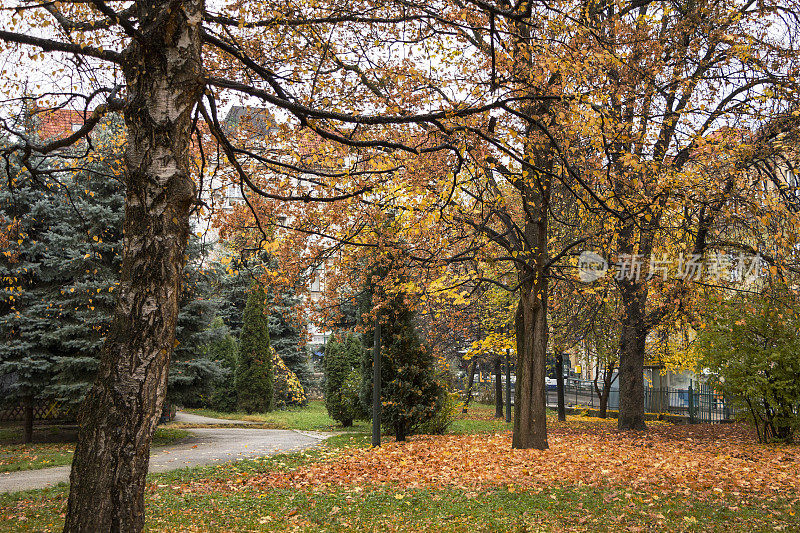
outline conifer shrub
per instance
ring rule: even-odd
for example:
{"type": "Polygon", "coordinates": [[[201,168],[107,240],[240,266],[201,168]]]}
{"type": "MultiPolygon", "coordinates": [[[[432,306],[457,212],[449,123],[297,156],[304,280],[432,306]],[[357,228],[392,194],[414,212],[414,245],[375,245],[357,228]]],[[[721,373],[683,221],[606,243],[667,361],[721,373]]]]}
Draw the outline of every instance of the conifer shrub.
{"type": "Polygon", "coordinates": [[[358,370],[363,349],[361,343],[355,335],[349,333],[343,340],[331,339],[326,345],[323,363],[324,367],[325,380],[324,393],[325,403],[329,416],[346,427],[352,426],[354,420],[367,417],[358,396],[361,385],[361,376],[358,370]]]}
{"type": "Polygon", "coordinates": [[[263,288],[255,284],[248,295],[243,315],[242,327],[240,336],[238,357],[235,375],[235,384],[238,409],[250,413],[271,411],[274,406],[274,372],[269,341],[268,324],[265,312],[265,294],[263,288]]]}

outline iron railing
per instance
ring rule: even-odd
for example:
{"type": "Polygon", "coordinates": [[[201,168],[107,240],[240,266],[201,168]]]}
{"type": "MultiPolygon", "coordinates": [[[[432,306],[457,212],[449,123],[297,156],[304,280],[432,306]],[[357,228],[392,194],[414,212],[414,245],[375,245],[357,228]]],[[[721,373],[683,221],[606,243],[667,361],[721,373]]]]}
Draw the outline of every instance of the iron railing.
{"type": "MultiPolygon", "coordinates": [[[[705,384],[696,388],[692,385],[687,389],[657,388],[646,387],[644,393],[645,412],[652,414],[666,414],[686,417],[693,422],[726,422],[736,419],[737,410],[726,397],[705,384]]],[[[565,381],[565,402],[567,407],[586,407],[595,408],[599,407],[599,399],[591,381],[570,379],[565,381]]],[[[607,408],[611,410],[619,410],[619,390],[611,390],[609,396],[607,408]]],[[[557,407],[557,395],[555,387],[547,387],[547,406],[557,407]]],[[[487,392],[491,392],[490,384],[476,384],[476,397],[484,387],[487,392]]],[[[513,402],[515,383],[512,382],[511,393],[513,402]]]]}

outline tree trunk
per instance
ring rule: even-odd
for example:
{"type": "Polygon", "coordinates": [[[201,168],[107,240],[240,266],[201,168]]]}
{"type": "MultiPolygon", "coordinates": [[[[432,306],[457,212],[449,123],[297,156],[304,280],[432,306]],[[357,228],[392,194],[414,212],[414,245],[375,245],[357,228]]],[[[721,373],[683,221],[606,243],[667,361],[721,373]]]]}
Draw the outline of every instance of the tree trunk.
{"type": "Polygon", "coordinates": [[[613,382],[613,373],[616,366],[612,363],[606,366],[604,377],[604,387],[599,399],[600,401],[600,418],[607,418],[607,408],[611,390],[611,386],[613,382]]]}
{"type": "Polygon", "coordinates": [[[547,449],[546,402],[545,376],[546,372],[546,351],[548,340],[548,332],[546,312],[547,284],[545,278],[540,280],[542,285],[538,298],[536,290],[525,291],[521,296],[516,316],[517,344],[518,350],[517,377],[515,393],[515,412],[512,447],[519,449],[533,448],[538,449],[547,449]]]}
{"type": "MultiPolygon", "coordinates": [[[[515,414],[512,443],[512,448],[523,449],[529,448],[547,449],[546,400],[546,356],[548,341],[548,326],[547,319],[549,274],[547,270],[548,259],[548,213],[551,191],[551,173],[554,166],[550,148],[541,148],[536,141],[544,141],[533,136],[526,145],[523,173],[529,181],[525,185],[524,191],[525,213],[524,238],[521,253],[529,259],[523,264],[517,263],[517,274],[520,284],[520,297],[516,317],[517,350],[518,354],[515,400],[515,414]]],[[[539,112],[548,112],[548,104],[541,104],[539,112]]],[[[529,28],[522,28],[524,34],[529,28]]]]}
{"type": "Polygon", "coordinates": [[[468,406],[471,400],[474,381],[474,377],[476,368],[476,364],[477,360],[474,356],[469,365],[469,371],[468,382],[466,390],[464,406],[462,412],[465,415],[468,411],[468,406]]]}
{"type": "Polygon", "coordinates": [[[495,388],[495,418],[504,418],[503,403],[503,396],[502,373],[501,358],[499,355],[495,360],[494,368],[495,388]]]}
{"type": "Polygon", "coordinates": [[[24,402],[24,423],[24,443],[28,444],[33,441],[34,404],[34,398],[31,396],[26,396],[24,402]]]}
{"type": "Polygon", "coordinates": [[[126,207],[123,260],[116,308],[103,350],[97,378],[81,410],[80,429],[70,479],[71,483],[64,532],[140,532],[144,525],[144,489],[149,460],[149,450],[166,390],[168,363],[174,344],[179,292],[189,227],[189,211],[197,193],[189,172],[191,114],[202,93],[202,81],[200,25],[204,0],[175,1],[155,0],[139,7],[141,39],[133,41],[125,53],[127,149],[125,158],[126,207]]]}
{"type": "MultiPolygon", "coordinates": [[[[614,382],[613,375],[616,366],[614,362],[604,365],[603,388],[602,391],[598,386],[599,371],[595,375],[594,385],[599,401],[599,417],[604,419],[607,418],[607,408],[610,395],[611,386],[614,382]]],[[[599,363],[597,367],[599,369],[599,363]]]]}
{"type": "Polygon", "coordinates": [[[625,311],[622,321],[622,329],[620,343],[619,372],[619,386],[620,402],[619,407],[618,430],[642,430],[646,429],[644,414],[644,372],[645,343],[647,331],[643,324],[645,313],[645,302],[641,295],[646,295],[646,290],[637,283],[619,284],[625,311]]]}
{"type": "Polygon", "coordinates": [[[395,426],[395,434],[397,442],[406,442],[406,421],[398,421],[395,426]]]}
{"type": "Polygon", "coordinates": [[[609,395],[610,391],[604,390],[599,397],[599,418],[603,419],[607,418],[607,410],[609,395]]]}
{"type": "MultiPolygon", "coordinates": [[[[634,272],[617,280],[624,312],[621,321],[619,360],[619,407],[618,430],[646,430],[644,416],[644,380],[643,371],[645,355],[645,341],[650,327],[646,324],[648,318],[646,309],[649,283],[634,272]]],[[[642,231],[629,221],[619,232],[618,245],[619,257],[638,257],[645,265],[652,255],[653,241],[653,232],[642,231]],[[635,239],[638,231],[639,241],[635,239]]]]}

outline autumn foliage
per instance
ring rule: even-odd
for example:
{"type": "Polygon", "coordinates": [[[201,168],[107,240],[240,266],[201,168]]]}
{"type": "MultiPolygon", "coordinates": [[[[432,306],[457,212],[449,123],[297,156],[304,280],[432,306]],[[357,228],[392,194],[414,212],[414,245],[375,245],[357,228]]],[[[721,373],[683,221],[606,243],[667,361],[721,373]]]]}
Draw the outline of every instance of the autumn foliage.
{"type": "Polygon", "coordinates": [[[181,486],[181,493],[198,493],[250,491],[265,493],[278,488],[315,492],[341,490],[360,491],[381,484],[401,493],[403,489],[441,489],[454,488],[478,493],[504,487],[510,492],[540,492],[563,486],[591,487],[640,494],[647,494],[650,501],[677,496],[688,496],[706,501],[711,505],[735,506],[753,500],[787,499],[797,504],[800,487],[800,451],[793,447],[766,447],[755,444],[752,431],[741,425],[716,425],[682,426],[654,423],[646,434],[619,432],[610,421],[570,416],[566,422],[552,422],[549,450],[514,450],[509,447],[509,433],[468,435],[418,436],[405,443],[391,442],[378,449],[352,448],[323,452],[319,460],[295,469],[250,474],[236,479],[205,480],[181,486]]]}

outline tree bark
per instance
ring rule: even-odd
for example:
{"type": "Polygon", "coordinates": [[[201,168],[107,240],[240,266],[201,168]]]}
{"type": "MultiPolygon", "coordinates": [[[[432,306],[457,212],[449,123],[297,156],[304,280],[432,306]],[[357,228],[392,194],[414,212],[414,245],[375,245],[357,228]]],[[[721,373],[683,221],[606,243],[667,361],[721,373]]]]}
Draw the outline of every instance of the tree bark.
{"type": "Polygon", "coordinates": [[[405,442],[407,434],[406,427],[406,421],[398,421],[395,426],[395,434],[397,442],[405,442]]]}
{"type": "Polygon", "coordinates": [[[34,398],[31,396],[27,396],[24,401],[24,410],[23,421],[24,427],[24,436],[23,441],[27,444],[31,443],[33,439],[34,405],[34,398]]]}
{"type": "Polygon", "coordinates": [[[174,344],[179,292],[189,227],[189,211],[197,193],[189,172],[191,114],[202,93],[201,23],[203,0],[173,2],[158,0],[138,5],[141,39],[134,39],[125,52],[124,73],[128,87],[125,114],[128,138],[125,159],[126,206],[123,259],[117,302],[108,336],[102,350],[98,376],[81,410],[79,435],[70,478],[71,483],[64,532],[140,532],[144,525],[144,489],[149,460],[149,450],[166,390],[168,363],[174,344]]]}
{"type": "Polygon", "coordinates": [[[474,377],[476,368],[476,364],[477,360],[474,356],[468,367],[469,371],[468,382],[466,390],[464,406],[462,412],[465,415],[468,411],[468,407],[472,397],[472,393],[474,382],[474,377]]]}
{"type": "Polygon", "coordinates": [[[603,419],[607,418],[607,411],[609,395],[609,391],[604,390],[599,397],[599,418],[603,419]]]}
{"type": "Polygon", "coordinates": [[[644,414],[644,374],[645,342],[648,331],[644,325],[646,289],[638,283],[633,283],[620,283],[620,290],[625,312],[622,320],[621,329],[619,367],[619,389],[620,399],[618,425],[619,430],[646,430],[644,414]]]}
{"type": "MultiPolygon", "coordinates": [[[[645,343],[650,327],[646,308],[649,284],[647,280],[632,272],[617,280],[623,307],[623,315],[621,319],[621,326],[619,360],[619,392],[620,396],[618,426],[619,430],[645,430],[644,407],[644,377],[643,373],[645,353],[645,343]]],[[[633,257],[635,253],[646,265],[652,255],[653,243],[653,232],[637,228],[633,222],[627,222],[619,232],[618,252],[621,256],[633,257]]]]}
{"type": "Polygon", "coordinates": [[[611,386],[613,382],[613,374],[616,366],[614,362],[610,362],[604,366],[603,387],[602,391],[598,386],[599,371],[595,376],[594,383],[595,390],[598,396],[599,402],[599,417],[604,419],[607,418],[607,409],[611,386]]]}
{"type": "Polygon", "coordinates": [[[503,394],[502,375],[501,356],[499,356],[495,359],[494,368],[495,390],[495,418],[504,418],[503,403],[503,394]]]}
{"type": "Polygon", "coordinates": [[[515,396],[515,412],[512,447],[519,449],[535,448],[536,449],[548,449],[546,418],[546,391],[545,386],[546,364],[546,352],[548,337],[546,310],[546,279],[541,279],[543,286],[540,298],[534,290],[524,292],[521,296],[516,316],[518,356],[515,396]]]}

